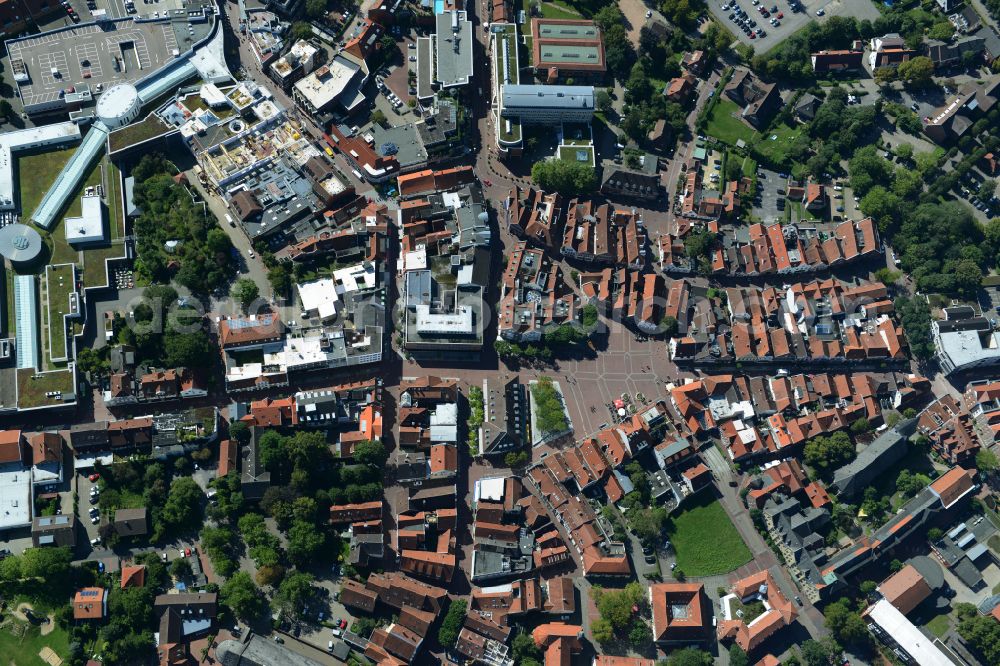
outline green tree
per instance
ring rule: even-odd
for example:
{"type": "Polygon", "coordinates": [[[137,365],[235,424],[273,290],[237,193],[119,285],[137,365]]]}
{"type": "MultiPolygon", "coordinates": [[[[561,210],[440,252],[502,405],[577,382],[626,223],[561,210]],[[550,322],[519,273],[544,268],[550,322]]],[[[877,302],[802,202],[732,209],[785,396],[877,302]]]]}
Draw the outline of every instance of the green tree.
{"type": "Polygon", "coordinates": [[[979,615],[971,604],[956,604],[955,609],[959,619],[957,630],[959,635],[979,651],[987,664],[1000,664],[1000,623],[988,615],[979,615]]]}
{"type": "Polygon", "coordinates": [[[534,404],[535,418],[537,427],[541,433],[557,433],[566,430],[568,426],[562,400],[554,386],[551,378],[542,375],[530,389],[534,404]]]}
{"type": "Polygon", "coordinates": [[[874,276],[877,281],[881,282],[887,286],[890,286],[899,281],[902,276],[901,272],[883,266],[875,271],[874,276]]]}
{"type": "Polygon", "coordinates": [[[268,273],[268,280],[273,292],[277,295],[287,295],[291,289],[293,275],[289,269],[287,262],[282,261],[269,268],[268,273]]]}
{"type": "Polygon", "coordinates": [[[288,532],[288,541],[287,545],[289,559],[298,566],[304,566],[313,561],[319,559],[326,545],[326,537],[325,533],[317,529],[315,524],[296,519],[292,524],[288,532]]]}
{"type": "Polygon", "coordinates": [[[316,19],[322,18],[326,14],[327,4],[327,0],[306,0],[306,13],[309,18],[316,19]]]}
{"type": "Polygon", "coordinates": [[[628,632],[628,637],[629,641],[632,646],[641,646],[649,644],[652,640],[652,632],[650,628],[645,622],[640,619],[636,619],[631,625],[628,632]]]}
{"type": "Polygon", "coordinates": [[[917,56],[898,65],[897,72],[900,79],[909,84],[918,87],[922,87],[927,85],[931,82],[934,71],[934,63],[928,56],[917,56]]]}
{"type": "Polygon", "coordinates": [[[607,89],[599,88],[595,92],[595,108],[600,112],[606,114],[612,110],[612,99],[607,89]]]}
{"type": "Polygon", "coordinates": [[[524,660],[531,659],[538,660],[542,658],[541,652],[535,643],[530,633],[526,631],[519,631],[514,637],[511,643],[511,653],[514,658],[516,663],[523,663],[524,660]]]}
{"type": "Polygon", "coordinates": [[[168,329],[164,334],[164,345],[165,349],[164,364],[169,367],[210,368],[215,367],[218,350],[212,343],[204,331],[199,331],[188,333],[179,333],[168,329]]]}
{"type": "Polygon", "coordinates": [[[187,558],[176,558],[170,563],[169,572],[176,579],[183,579],[191,576],[192,572],[192,568],[190,563],[187,558]]]}
{"type": "Polygon", "coordinates": [[[591,193],[596,189],[597,181],[594,169],[589,163],[558,159],[552,159],[536,162],[532,167],[532,178],[541,189],[548,191],[554,191],[566,196],[573,196],[591,193]]]}
{"type": "Polygon", "coordinates": [[[242,310],[246,312],[250,307],[260,296],[260,292],[256,283],[251,278],[240,278],[234,284],[232,291],[233,298],[239,303],[242,310]]]}
{"type": "Polygon", "coordinates": [[[918,297],[912,298],[902,297],[896,299],[896,309],[906,337],[911,352],[915,358],[921,361],[926,361],[934,356],[935,350],[931,335],[931,320],[929,306],[923,298],[918,297]]]}
{"type": "Polygon", "coordinates": [[[292,23],[290,31],[291,38],[295,41],[307,39],[310,39],[313,35],[312,27],[308,22],[302,21],[297,21],[292,23]]]}
{"type": "Polygon", "coordinates": [[[316,593],[313,576],[302,572],[296,572],[284,577],[273,600],[277,606],[295,617],[302,617],[305,608],[314,597],[316,593]]]}
{"type": "Polygon", "coordinates": [[[870,423],[867,418],[861,417],[850,424],[850,429],[853,434],[858,435],[868,432],[872,429],[870,423]]]}
{"type": "Polygon", "coordinates": [[[858,612],[851,608],[849,600],[845,598],[841,598],[827,605],[824,613],[825,617],[825,625],[835,639],[843,645],[848,646],[864,645],[868,643],[868,633],[866,625],[858,612]]]}
{"type": "Polygon", "coordinates": [[[353,457],[355,461],[360,464],[366,464],[378,467],[384,466],[388,458],[388,453],[383,443],[378,440],[364,440],[355,445],[353,457]]]}
{"type": "Polygon", "coordinates": [[[710,653],[694,648],[689,647],[676,650],[672,653],[668,659],[668,666],[712,666],[714,661],[710,653]]]}
{"type": "Polygon", "coordinates": [[[13,108],[9,101],[5,99],[0,99],[0,117],[4,120],[9,122],[14,115],[13,108]]]}
{"type": "Polygon", "coordinates": [[[667,511],[662,507],[636,509],[629,514],[629,522],[632,530],[645,545],[651,546],[660,540],[667,518],[667,511]]]}
{"type": "Polygon", "coordinates": [[[995,196],[997,188],[997,180],[993,178],[985,178],[978,189],[978,196],[982,201],[987,202],[991,200],[995,196]]]}
{"type": "Polygon", "coordinates": [[[948,21],[939,21],[930,28],[927,33],[927,38],[942,41],[949,41],[954,34],[955,30],[954,26],[948,21]]]}
{"type": "Polygon", "coordinates": [[[622,590],[608,590],[598,587],[593,587],[593,597],[601,618],[609,622],[613,630],[617,632],[625,631],[630,624],[633,616],[632,607],[637,606],[645,606],[644,589],[638,582],[628,583],[622,590]]]}
{"type": "Polygon", "coordinates": [[[730,648],[729,653],[729,662],[730,666],[749,666],[749,659],[747,654],[744,650],[734,643],[730,648]]]}
{"type": "Polygon", "coordinates": [[[232,610],[233,614],[238,618],[246,622],[250,622],[266,615],[267,605],[266,599],[254,582],[250,574],[244,571],[239,571],[227,580],[222,586],[219,593],[221,602],[232,610]]]}
{"type": "Polygon", "coordinates": [[[940,528],[932,527],[927,532],[927,539],[931,542],[936,542],[940,540],[943,536],[943,532],[940,528]]]}
{"type": "Polygon", "coordinates": [[[669,315],[664,317],[662,324],[664,330],[664,334],[669,338],[677,337],[679,333],[679,324],[676,318],[669,315]]]}
{"type": "Polygon", "coordinates": [[[808,441],[804,448],[804,461],[822,476],[828,476],[835,469],[847,463],[855,457],[855,447],[849,436],[843,430],[828,436],[819,436],[808,441]]]}
{"type": "Polygon", "coordinates": [[[614,630],[610,622],[602,618],[599,618],[591,622],[591,633],[595,641],[601,644],[606,644],[611,643],[614,639],[614,630]]]}
{"type": "Polygon", "coordinates": [[[174,530],[186,528],[199,524],[201,520],[199,508],[204,496],[203,492],[196,482],[191,477],[182,477],[176,479],[171,483],[169,493],[161,513],[161,520],[167,530],[174,530]]]}
{"type": "Polygon", "coordinates": [[[463,599],[455,599],[451,603],[439,629],[438,634],[439,643],[443,646],[450,646],[455,645],[464,622],[467,610],[467,602],[463,599]]]}
{"type": "Polygon", "coordinates": [[[812,639],[808,639],[802,643],[800,647],[802,660],[806,666],[829,666],[831,660],[838,656],[841,651],[838,645],[831,645],[827,639],[827,642],[822,642],[812,639]]]}
{"type": "Polygon", "coordinates": [[[987,449],[980,449],[977,453],[975,458],[976,464],[976,468],[982,472],[987,473],[995,471],[1000,465],[996,455],[991,451],[987,449]]]}

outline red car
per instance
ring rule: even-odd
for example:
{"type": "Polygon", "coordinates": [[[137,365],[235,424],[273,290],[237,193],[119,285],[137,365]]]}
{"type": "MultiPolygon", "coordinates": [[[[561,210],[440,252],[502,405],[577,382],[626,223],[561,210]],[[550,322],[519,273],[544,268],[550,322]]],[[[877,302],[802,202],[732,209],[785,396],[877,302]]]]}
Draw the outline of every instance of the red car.
{"type": "Polygon", "coordinates": [[[184,551],[185,557],[190,557],[191,555],[191,549],[189,548],[185,548],[184,551]]]}
{"type": "Polygon", "coordinates": [[[486,186],[492,186],[492,182],[489,180],[487,179],[483,181],[486,186]]]}
{"type": "Polygon", "coordinates": [[[782,19],[784,18],[783,13],[784,12],[778,12],[776,16],[777,19],[782,19]]]}
{"type": "Polygon", "coordinates": [[[754,38],[755,40],[757,36],[756,33],[752,32],[749,34],[749,38],[753,40],[754,38]]]}
{"type": "Polygon", "coordinates": [[[100,475],[96,473],[92,474],[87,478],[92,482],[96,482],[100,479],[100,475]]]}
{"type": "Polygon", "coordinates": [[[348,624],[346,620],[341,618],[339,626],[343,629],[346,629],[348,624]]]}

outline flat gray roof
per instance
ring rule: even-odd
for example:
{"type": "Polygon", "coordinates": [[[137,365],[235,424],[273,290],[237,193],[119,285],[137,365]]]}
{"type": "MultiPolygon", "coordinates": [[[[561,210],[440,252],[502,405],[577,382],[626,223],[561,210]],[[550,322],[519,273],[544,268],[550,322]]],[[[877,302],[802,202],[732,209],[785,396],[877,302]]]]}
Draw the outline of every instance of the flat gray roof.
{"type": "Polygon", "coordinates": [[[504,84],[502,88],[502,107],[506,109],[519,108],[547,108],[562,109],[567,108],[590,109],[594,108],[594,86],[538,85],[504,84]]]}
{"type": "Polygon", "coordinates": [[[466,11],[450,11],[436,15],[436,79],[444,87],[467,85],[473,73],[473,55],[474,41],[472,37],[472,24],[466,17],[466,11]]]}
{"type": "Polygon", "coordinates": [[[432,98],[434,94],[431,84],[432,84],[434,66],[432,40],[430,37],[417,37],[417,96],[418,100],[423,100],[432,98]]]}

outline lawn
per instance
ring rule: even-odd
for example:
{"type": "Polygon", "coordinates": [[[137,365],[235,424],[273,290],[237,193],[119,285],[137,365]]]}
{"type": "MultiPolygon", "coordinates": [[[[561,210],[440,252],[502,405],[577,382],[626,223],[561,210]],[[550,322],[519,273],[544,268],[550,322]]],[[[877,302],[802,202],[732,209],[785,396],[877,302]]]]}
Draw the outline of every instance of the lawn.
{"type": "Polygon", "coordinates": [[[42,198],[76,150],[76,147],[66,149],[19,155],[17,159],[18,181],[20,193],[22,219],[28,219],[40,203],[42,198]]]}
{"type": "Polygon", "coordinates": [[[18,408],[28,408],[61,404],[61,398],[54,398],[46,397],[46,392],[61,391],[64,395],[73,391],[73,382],[72,373],[68,370],[60,370],[42,373],[37,373],[34,369],[26,368],[17,370],[18,402],[18,408]]]}
{"type": "Polygon", "coordinates": [[[735,145],[741,139],[748,143],[753,137],[755,132],[739,118],[740,110],[737,104],[728,99],[720,99],[710,114],[706,128],[706,134],[730,145],[735,145]]]}
{"type": "Polygon", "coordinates": [[[102,182],[102,161],[97,161],[78,189],[71,197],[67,207],[60,216],[48,236],[47,241],[52,249],[52,255],[49,263],[80,263],[79,251],[70,246],[65,237],[64,222],[65,217],[76,217],[81,215],[82,209],[81,198],[87,186],[95,186],[102,182]]]}
{"type": "Polygon", "coordinates": [[[592,147],[580,145],[581,146],[563,146],[559,148],[559,158],[563,160],[576,162],[578,161],[593,166],[594,164],[594,151],[592,147]],[[580,154],[584,155],[585,159],[579,159],[580,154]]]}
{"type": "Polygon", "coordinates": [[[120,242],[107,247],[89,248],[83,251],[84,260],[83,279],[85,287],[104,286],[107,282],[105,270],[105,259],[124,257],[125,251],[124,247],[120,242]]]}
{"type": "Polygon", "coordinates": [[[935,617],[926,624],[925,628],[937,637],[942,638],[946,635],[950,627],[950,619],[949,614],[945,613],[935,617]]]}
{"type": "Polygon", "coordinates": [[[706,491],[691,499],[681,512],[675,514],[667,521],[666,532],[677,554],[677,564],[686,576],[707,576],[727,573],[751,560],[751,553],[736,530],[719,501],[706,491]]]}
{"type": "Polygon", "coordinates": [[[70,263],[46,266],[45,280],[47,304],[47,312],[46,323],[49,331],[48,336],[43,335],[43,342],[51,341],[48,351],[48,358],[53,361],[58,360],[66,360],[66,329],[64,316],[69,313],[69,296],[74,290],[74,280],[73,267],[70,263]]]}
{"type": "MultiPolygon", "coordinates": [[[[559,0],[543,0],[539,3],[541,12],[542,18],[553,19],[574,19],[578,20],[584,18],[580,13],[575,11],[566,3],[559,0]]],[[[525,13],[528,17],[532,17],[531,8],[532,3],[531,0],[524,0],[522,7],[525,13]]]]}
{"type": "MultiPolygon", "coordinates": [[[[794,142],[803,134],[804,130],[801,126],[792,127],[782,124],[776,128],[758,137],[754,148],[757,153],[772,164],[783,165],[789,161],[789,151],[794,142]],[[773,141],[772,136],[776,137],[773,141]]],[[[785,169],[791,170],[790,166],[785,169]]]]}
{"type": "Polygon", "coordinates": [[[39,653],[43,648],[48,647],[65,660],[69,655],[69,637],[66,631],[56,626],[53,631],[45,636],[41,636],[39,628],[7,619],[19,629],[26,626],[23,636],[16,636],[8,630],[11,625],[7,625],[0,633],[0,653],[3,657],[4,664],[11,663],[20,666],[47,666],[46,662],[39,657],[39,653]]]}

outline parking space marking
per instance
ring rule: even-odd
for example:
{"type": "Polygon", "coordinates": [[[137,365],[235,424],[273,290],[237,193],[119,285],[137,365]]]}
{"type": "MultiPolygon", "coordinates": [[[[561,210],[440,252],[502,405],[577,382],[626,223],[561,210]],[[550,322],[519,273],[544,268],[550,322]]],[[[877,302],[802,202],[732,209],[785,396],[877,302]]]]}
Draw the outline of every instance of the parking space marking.
{"type": "Polygon", "coordinates": [[[55,86],[67,73],[67,60],[65,51],[52,52],[39,54],[39,63],[41,70],[41,79],[46,86],[55,86]],[[60,74],[59,78],[55,77],[52,72],[53,67],[60,74]]]}
{"type": "Polygon", "coordinates": [[[163,33],[164,37],[164,41],[167,48],[168,59],[172,57],[174,50],[178,49],[175,32],[169,23],[164,25],[159,26],[163,33]]]}
{"type": "Polygon", "coordinates": [[[91,77],[83,77],[88,78],[100,79],[103,78],[103,66],[100,60],[98,46],[94,42],[89,42],[78,47],[77,51],[81,65],[81,77],[85,71],[89,71],[91,77]],[[85,60],[90,63],[86,67],[82,64],[85,60]]]}

